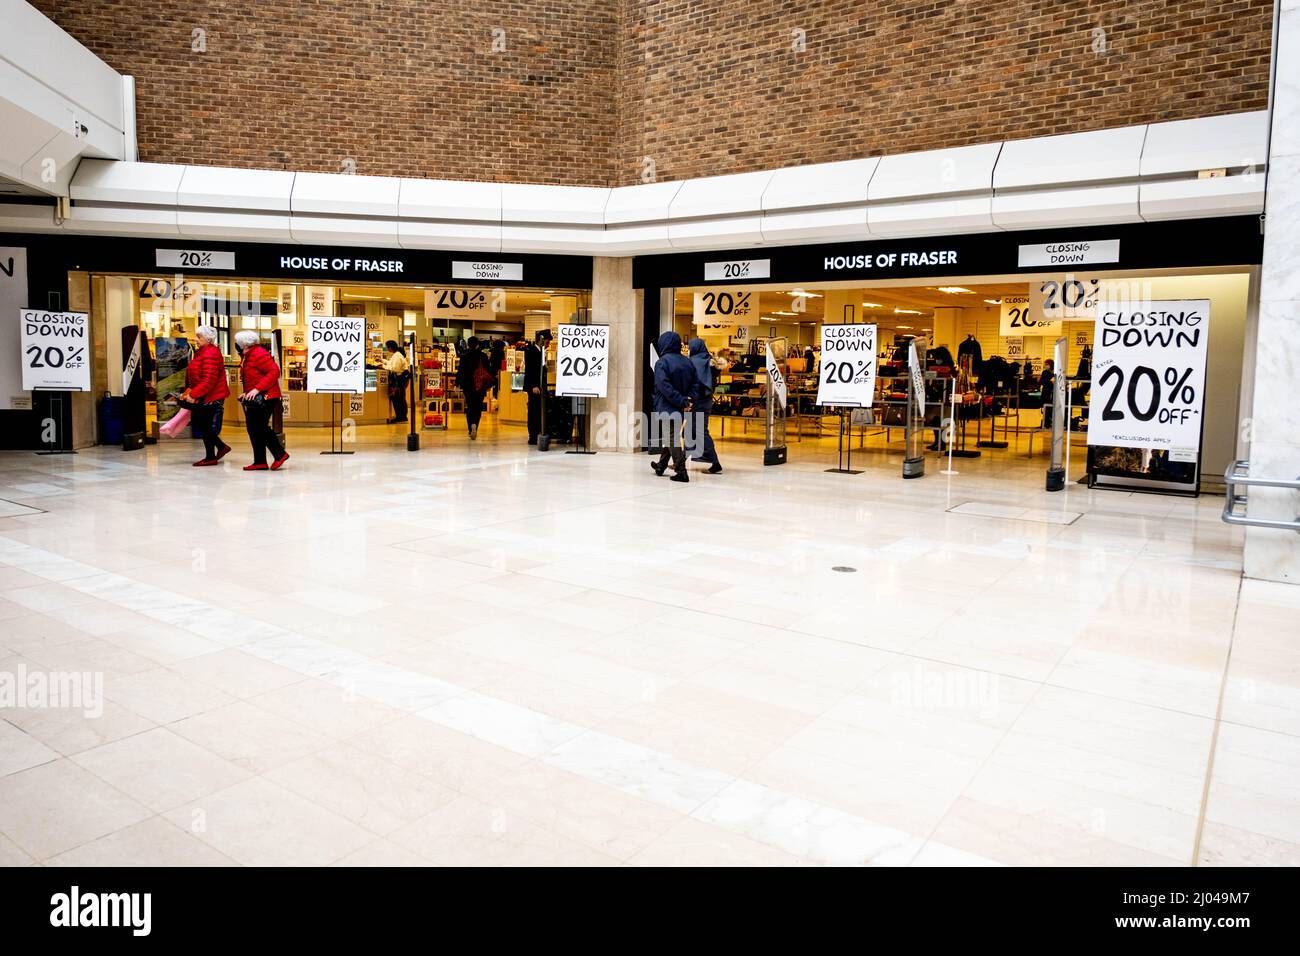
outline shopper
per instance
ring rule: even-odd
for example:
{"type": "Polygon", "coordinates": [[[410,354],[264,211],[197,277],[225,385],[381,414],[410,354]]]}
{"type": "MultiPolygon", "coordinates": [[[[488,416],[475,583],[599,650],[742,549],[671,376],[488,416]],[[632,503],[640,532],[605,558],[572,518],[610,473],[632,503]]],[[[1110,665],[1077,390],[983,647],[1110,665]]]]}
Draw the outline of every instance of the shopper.
{"type": "Polygon", "coordinates": [[[524,344],[524,377],[523,386],[527,396],[527,411],[528,445],[536,445],[541,426],[542,410],[546,387],[545,348],[551,337],[549,331],[543,330],[538,333],[536,342],[524,344]]]}
{"type": "Polygon", "coordinates": [[[663,476],[671,456],[675,474],[671,480],[678,482],[689,482],[683,446],[683,433],[684,417],[691,412],[695,398],[700,394],[699,378],[691,361],[681,353],[681,336],[673,331],[667,331],[659,337],[656,348],[659,356],[654,369],[654,408],[660,429],[666,428],[666,434],[661,434],[662,448],[658,462],[650,465],[657,475],[663,476]]]}
{"type": "Polygon", "coordinates": [[[490,349],[490,366],[494,377],[493,388],[494,398],[499,399],[500,379],[500,374],[505,368],[505,358],[506,348],[504,339],[497,338],[492,341],[490,349]]]}
{"type": "Polygon", "coordinates": [[[191,429],[204,443],[205,453],[203,458],[193,463],[196,467],[215,465],[231,451],[231,447],[220,439],[224,413],[224,400],[230,393],[222,353],[216,345],[217,331],[212,325],[201,325],[196,331],[197,347],[186,370],[186,387],[180,399],[191,409],[191,429]]]}
{"type": "Polygon", "coordinates": [[[476,440],[487,392],[491,389],[493,380],[499,376],[493,376],[489,370],[490,358],[480,349],[478,338],[471,336],[468,340],[465,351],[460,357],[457,375],[457,385],[464,395],[466,416],[470,440],[476,440]]]}
{"type": "Polygon", "coordinates": [[[692,434],[695,441],[702,446],[700,455],[691,460],[711,464],[706,473],[713,474],[721,473],[722,469],[710,431],[709,417],[712,409],[714,388],[716,383],[714,361],[708,350],[705,342],[700,338],[692,338],[688,344],[688,356],[697,376],[699,387],[699,400],[692,415],[692,434]]]}
{"type": "Polygon", "coordinates": [[[1039,380],[1039,386],[1042,398],[1042,428],[1050,430],[1053,426],[1054,402],[1055,396],[1054,389],[1055,375],[1053,359],[1046,359],[1039,380]]]}
{"type": "Polygon", "coordinates": [[[408,419],[407,392],[410,381],[409,362],[396,341],[388,340],[385,344],[386,353],[383,359],[383,364],[388,374],[388,392],[394,415],[387,420],[389,424],[401,422],[405,423],[408,419]]]}
{"type": "Polygon", "coordinates": [[[268,448],[273,456],[271,470],[279,470],[289,457],[273,430],[274,414],[281,408],[280,367],[270,353],[261,343],[257,332],[245,330],[236,333],[235,344],[241,356],[241,378],[243,390],[239,398],[244,410],[247,431],[252,445],[254,462],[244,467],[245,471],[268,470],[267,457],[268,448]]]}

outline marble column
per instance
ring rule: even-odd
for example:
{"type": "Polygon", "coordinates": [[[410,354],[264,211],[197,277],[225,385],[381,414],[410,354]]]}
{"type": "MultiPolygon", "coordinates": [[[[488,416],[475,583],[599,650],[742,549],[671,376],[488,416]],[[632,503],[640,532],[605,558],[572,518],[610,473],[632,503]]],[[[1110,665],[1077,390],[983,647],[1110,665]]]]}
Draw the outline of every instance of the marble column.
{"type": "MultiPolygon", "coordinates": [[[[1282,0],[1275,53],[1275,81],[1266,206],[1266,231],[1260,287],[1253,409],[1247,427],[1251,473],[1260,477],[1292,479],[1300,476],[1300,318],[1300,0],[1282,0]]],[[[1248,527],[1243,568],[1248,577],[1300,584],[1300,532],[1248,527]]],[[[1252,488],[1249,495],[1251,517],[1292,520],[1300,513],[1300,493],[1284,489],[1252,488]]]]}
{"type": "Polygon", "coordinates": [[[637,435],[632,426],[636,419],[643,379],[648,370],[642,330],[643,310],[641,295],[632,285],[632,258],[597,257],[593,259],[592,323],[608,325],[610,329],[608,389],[606,398],[592,400],[593,417],[590,439],[596,451],[635,451],[638,446],[637,435]]]}

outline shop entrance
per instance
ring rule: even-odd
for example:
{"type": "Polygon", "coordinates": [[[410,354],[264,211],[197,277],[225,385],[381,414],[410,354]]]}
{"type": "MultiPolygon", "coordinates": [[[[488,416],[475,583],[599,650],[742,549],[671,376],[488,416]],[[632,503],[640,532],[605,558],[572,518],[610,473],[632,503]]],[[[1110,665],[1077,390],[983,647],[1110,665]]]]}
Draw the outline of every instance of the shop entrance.
{"type": "MultiPolygon", "coordinates": [[[[329,285],[273,280],[129,274],[85,274],[93,310],[104,316],[106,377],[111,392],[123,366],[123,330],[138,330],[148,363],[145,379],[145,434],[150,440],[189,441],[187,428],[171,439],[160,429],[177,413],[196,330],[201,324],[215,328],[232,390],[224,411],[225,423],[242,428],[242,407],[238,400],[239,360],[232,340],[238,331],[255,330],[281,364],[282,429],[336,427],[341,415],[334,396],[310,392],[307,333],[309,314],[365,318],[365,392],[344,398],[345,416],[358,442],[397,442],[413,416],[416,430],[453,439],[466,438],[476,417],[475,440],[525,443],[529,438],[530,390],[525,388],[530,348],[538,346],[550,391],[554,392],[555,342],[544,334],[560,323],[589,322],[590,291],[585,289],[366,284],[329,285]],[[478,394],[467,371],[478,364],[489,372],[490,382],[479,408],[467,389],[478,394]]],[[[557,444],[571,440],[573,419],[562,414],[566,403],[551,401],[548,430],[557,444]]]]}
{"type": "MultiPolygon", "coordinates": [[[[926,360],[926,447],[930,474],[947,470],[1042,485],[1051,450],[1053,415],[1061,414],[1068,460],[1068,480],[1149,490],[1191,492],[1216,485],[1235,456],[1252,273],[1240,269],[1097,271],[859,282],[752,284],[732,289],[712,283],[674,290],[672,325],[685,341],[700,337],[719,365],[709,429],[724,453],[755,455],[766,434],[768,343],[774,343],[786,381],[786,436],[789,460],[834,465],[844,443],[851,445],[855,465],[893,466],[902,463],[908,403],[908,345],[923,340],[926,360]],[[1172,449],[1088,445],[1089,424],[1097,414],[1118,415],[1131,398],[1142,415],[1158,401],[1146,379],[1132,387],[1093,379],[1096,299],[1108,302],[1205,301],[1210,309],[1203,392],[1196,397],[1204,419],[1197,446],[1172,449]],[[823,324],[869,324],[876,327],[876,371],[872,408],[847,414],[818,402],[823,324]],[[1057,409],[1053,384],[1063,371],[1068,381],[1064,408],[1057,409]],[[1042,326],[1043,316],[1059,318],[1059,325],[1042,326]],[[1063,340],[1062,358],[1056,356],[1057,340],[1063,340]],[[742,308],[731,300],[749,296],[742,308]]],[[[1164,381],[1172,366],[1148,371],[1157,388],[1191,394],[1203,371],[1179,368],[1164,381]]]]}

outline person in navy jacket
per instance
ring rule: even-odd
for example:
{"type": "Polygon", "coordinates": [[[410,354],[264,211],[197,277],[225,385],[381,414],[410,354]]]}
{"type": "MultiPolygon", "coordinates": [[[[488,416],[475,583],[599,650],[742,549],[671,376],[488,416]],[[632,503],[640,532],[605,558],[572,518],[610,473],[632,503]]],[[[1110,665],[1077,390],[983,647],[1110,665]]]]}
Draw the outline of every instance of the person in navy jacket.
{"type": "Polygon", "coordinates": [[[683,445],[683,428],[685,415],[690,413],[701,392],[701,385],[693,364],[681,351],[682,342],[679,333],[669,331],[661,334],[656,347],[659,357],[654,368],[654,408],[664,441],[659,461],[650,465],[657,475],[663,476],[671,456],[675,476],[670,480],[678,482],[689,482],[683,445]]]}

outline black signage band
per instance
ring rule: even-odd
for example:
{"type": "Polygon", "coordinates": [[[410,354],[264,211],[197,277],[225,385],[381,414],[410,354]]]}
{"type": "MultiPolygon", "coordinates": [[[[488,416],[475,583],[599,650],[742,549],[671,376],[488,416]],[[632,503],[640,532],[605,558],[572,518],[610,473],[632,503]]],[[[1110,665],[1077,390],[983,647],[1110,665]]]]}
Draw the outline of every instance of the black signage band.
{"type": "Polygon", "coordinates": [[[685,253],[636,257],[632,277],[637,288],[756,284],[898,279],[1041,273],[1051,271],[1109,271],[1222,266],[1251,266],[1262,262],[1263,237],[1258,216],[1241,216],[1204,219],[989,233],[685,253]],[[1022,253],[1022,247],[1105,250],[1105,255],[1058,256],[1059,264],[1020,265],[1022,258],[1039,261],[1022,253]],[[761,277],[741,269],[718,269],[719,264],[750,262],[760,255],[768,267],[761,277]]]}
{"type": "Polygon", "coordinates": [[[180,272],[199,277],[237,278],[290,281],[324,285],[381,283],[454,286],[591,288],[592,257],[551,254],[515,254],[254,243],[238,243],[106,237],[0,234],[0,244],[27,247],[33,265],[53,273],[73,270],[166,277],[180,272]],[[165,261],[184,262],[189,255],[192,266],[159,266],[159,249],[166,253],[165,261]]]}

